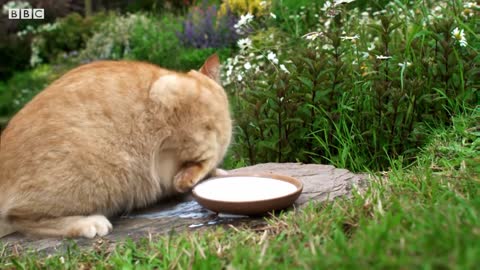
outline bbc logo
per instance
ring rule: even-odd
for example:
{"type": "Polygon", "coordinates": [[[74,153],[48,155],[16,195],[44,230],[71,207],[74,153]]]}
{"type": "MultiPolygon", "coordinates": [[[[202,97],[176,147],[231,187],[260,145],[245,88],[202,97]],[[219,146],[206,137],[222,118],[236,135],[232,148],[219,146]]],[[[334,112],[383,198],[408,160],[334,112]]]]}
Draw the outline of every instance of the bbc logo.
{"type": "Polygon", "coordinates": [[[44,9],[9,9],[8,12],[8,18],[11,19],[44,19],[44,9]]]}

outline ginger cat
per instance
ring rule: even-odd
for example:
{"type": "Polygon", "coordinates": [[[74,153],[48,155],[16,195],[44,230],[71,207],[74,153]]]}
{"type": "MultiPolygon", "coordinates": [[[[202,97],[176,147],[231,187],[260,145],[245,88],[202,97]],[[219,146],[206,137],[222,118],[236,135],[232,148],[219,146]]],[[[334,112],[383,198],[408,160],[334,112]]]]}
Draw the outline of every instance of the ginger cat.
{"type": "Polygon", "coordinates": [[[206,60],[199,72],[178,73],[145,63],[121,61],[101,61],[81,66],[69,72],[54,82],[39,94],[13,117],[1,136],[0,155],[0,236],[15,231],[33,235],[91,238],[108,234],[113,228],[107,217],[151,204],[166,196],[186,192],[200,180],[212,172],[223,158],[231,139],[232,125],[226,93],[219,83],[219,60],[217,55],[213,55],[206,60]]]}

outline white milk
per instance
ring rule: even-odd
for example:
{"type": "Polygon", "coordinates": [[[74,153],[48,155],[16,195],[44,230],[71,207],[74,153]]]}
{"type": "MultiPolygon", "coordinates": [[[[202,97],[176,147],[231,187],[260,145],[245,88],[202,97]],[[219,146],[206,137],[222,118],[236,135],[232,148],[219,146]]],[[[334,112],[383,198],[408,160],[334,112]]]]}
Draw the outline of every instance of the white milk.
{"type": "Polygon", "coordinates": [[[195,186],[194,190],[197,195],[204,198],[214,200],[223,201],[238,202],[253,201],[271,199],[284,196],[293,193],[297,190],[296,186],[290,183],[284,181],[261,177],[238,176],[240,177],[232,177],[218,178],[204,181],[195,186]]]}

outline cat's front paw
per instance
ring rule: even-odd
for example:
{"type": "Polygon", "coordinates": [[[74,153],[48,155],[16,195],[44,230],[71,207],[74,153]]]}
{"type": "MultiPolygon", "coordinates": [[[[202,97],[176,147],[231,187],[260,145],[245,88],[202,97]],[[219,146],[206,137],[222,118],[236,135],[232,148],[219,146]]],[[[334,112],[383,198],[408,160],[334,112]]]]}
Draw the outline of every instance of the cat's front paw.
{"type": "Polygon", "coordinates": [[[112,225],[106,217],[102,215],[92,215],[79,220],[75,223],[70,231],[70,236],[79,237],[93,238],[97,235],[100,236],[104,236],[108,234],[112,229],[112,225]]]}
{"type": "Polygon", "coordinates": [[[193,164],[183,168],[177,173],[174,179],[174,186],[177,192],[182,193],[188,192],[200,179],[201,177],[200,172],[201,174],[201,166],[197,164],[193,164]]]}

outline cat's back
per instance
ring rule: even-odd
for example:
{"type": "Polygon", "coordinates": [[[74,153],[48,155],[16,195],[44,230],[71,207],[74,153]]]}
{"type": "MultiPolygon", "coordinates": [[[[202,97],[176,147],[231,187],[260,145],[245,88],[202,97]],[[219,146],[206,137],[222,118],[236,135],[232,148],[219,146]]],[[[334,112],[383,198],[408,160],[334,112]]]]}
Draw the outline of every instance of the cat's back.
{"type": "Polygon", "coordinates": [[[124,101],[131,101],[132,99],[147,98],[148,94],[148,90],[153,82],[160,76],[168,71],[159,67],[147,63],[128,61],[98,61],[78,67],[68,72],[55,81],[40,93],[18,113],[27,113],[30,111],[34,111],[38,112],[39,107],[48,103],[48,105],[83,105],[98,102],[112,103],[124,101]]]}
{"type": "Polygon", "coordinates": [[[81,160],[84,156],[103,155],[107,156],[112,153],[114,148],[138,134],[130,134],[135,131],[134,126],[139,118],[144,113],[148,97],[148,90],[156,79],[169,71],[147,63],[123,61],[100,61],[78,67],[68,72],[47,87],[35,97],[13,117],[1,136],[0,167],[4,174],[18,174],[21,170],[16,169],[18,163],[26,168],[30,167],[35,168],[39,162],[47,164],[50,159],[53,167],[56,161],[69,157],[81,160]],[[81,153],[82,157],[74,157],[70,153],[81,153]]]}
{"type": "Polygon", "coordinates": [[[53,125],[88,125],[100,121],[106,121],[115,122],[124,120],[126,111],[119,108],[130,108],[129,113],[142,110],[148,95],[148,90],[156,79],[164,73],[170,72],[148,63],[124,61],[98,61],[78,67],[68,72],[55,81],[36,96],[22,109],[13,117],[2,135],[6,138],[12,135],[19,136],[22,130],[28,127],[28,132],[31,136],[37,124],[40,129],[53,125]]]}

